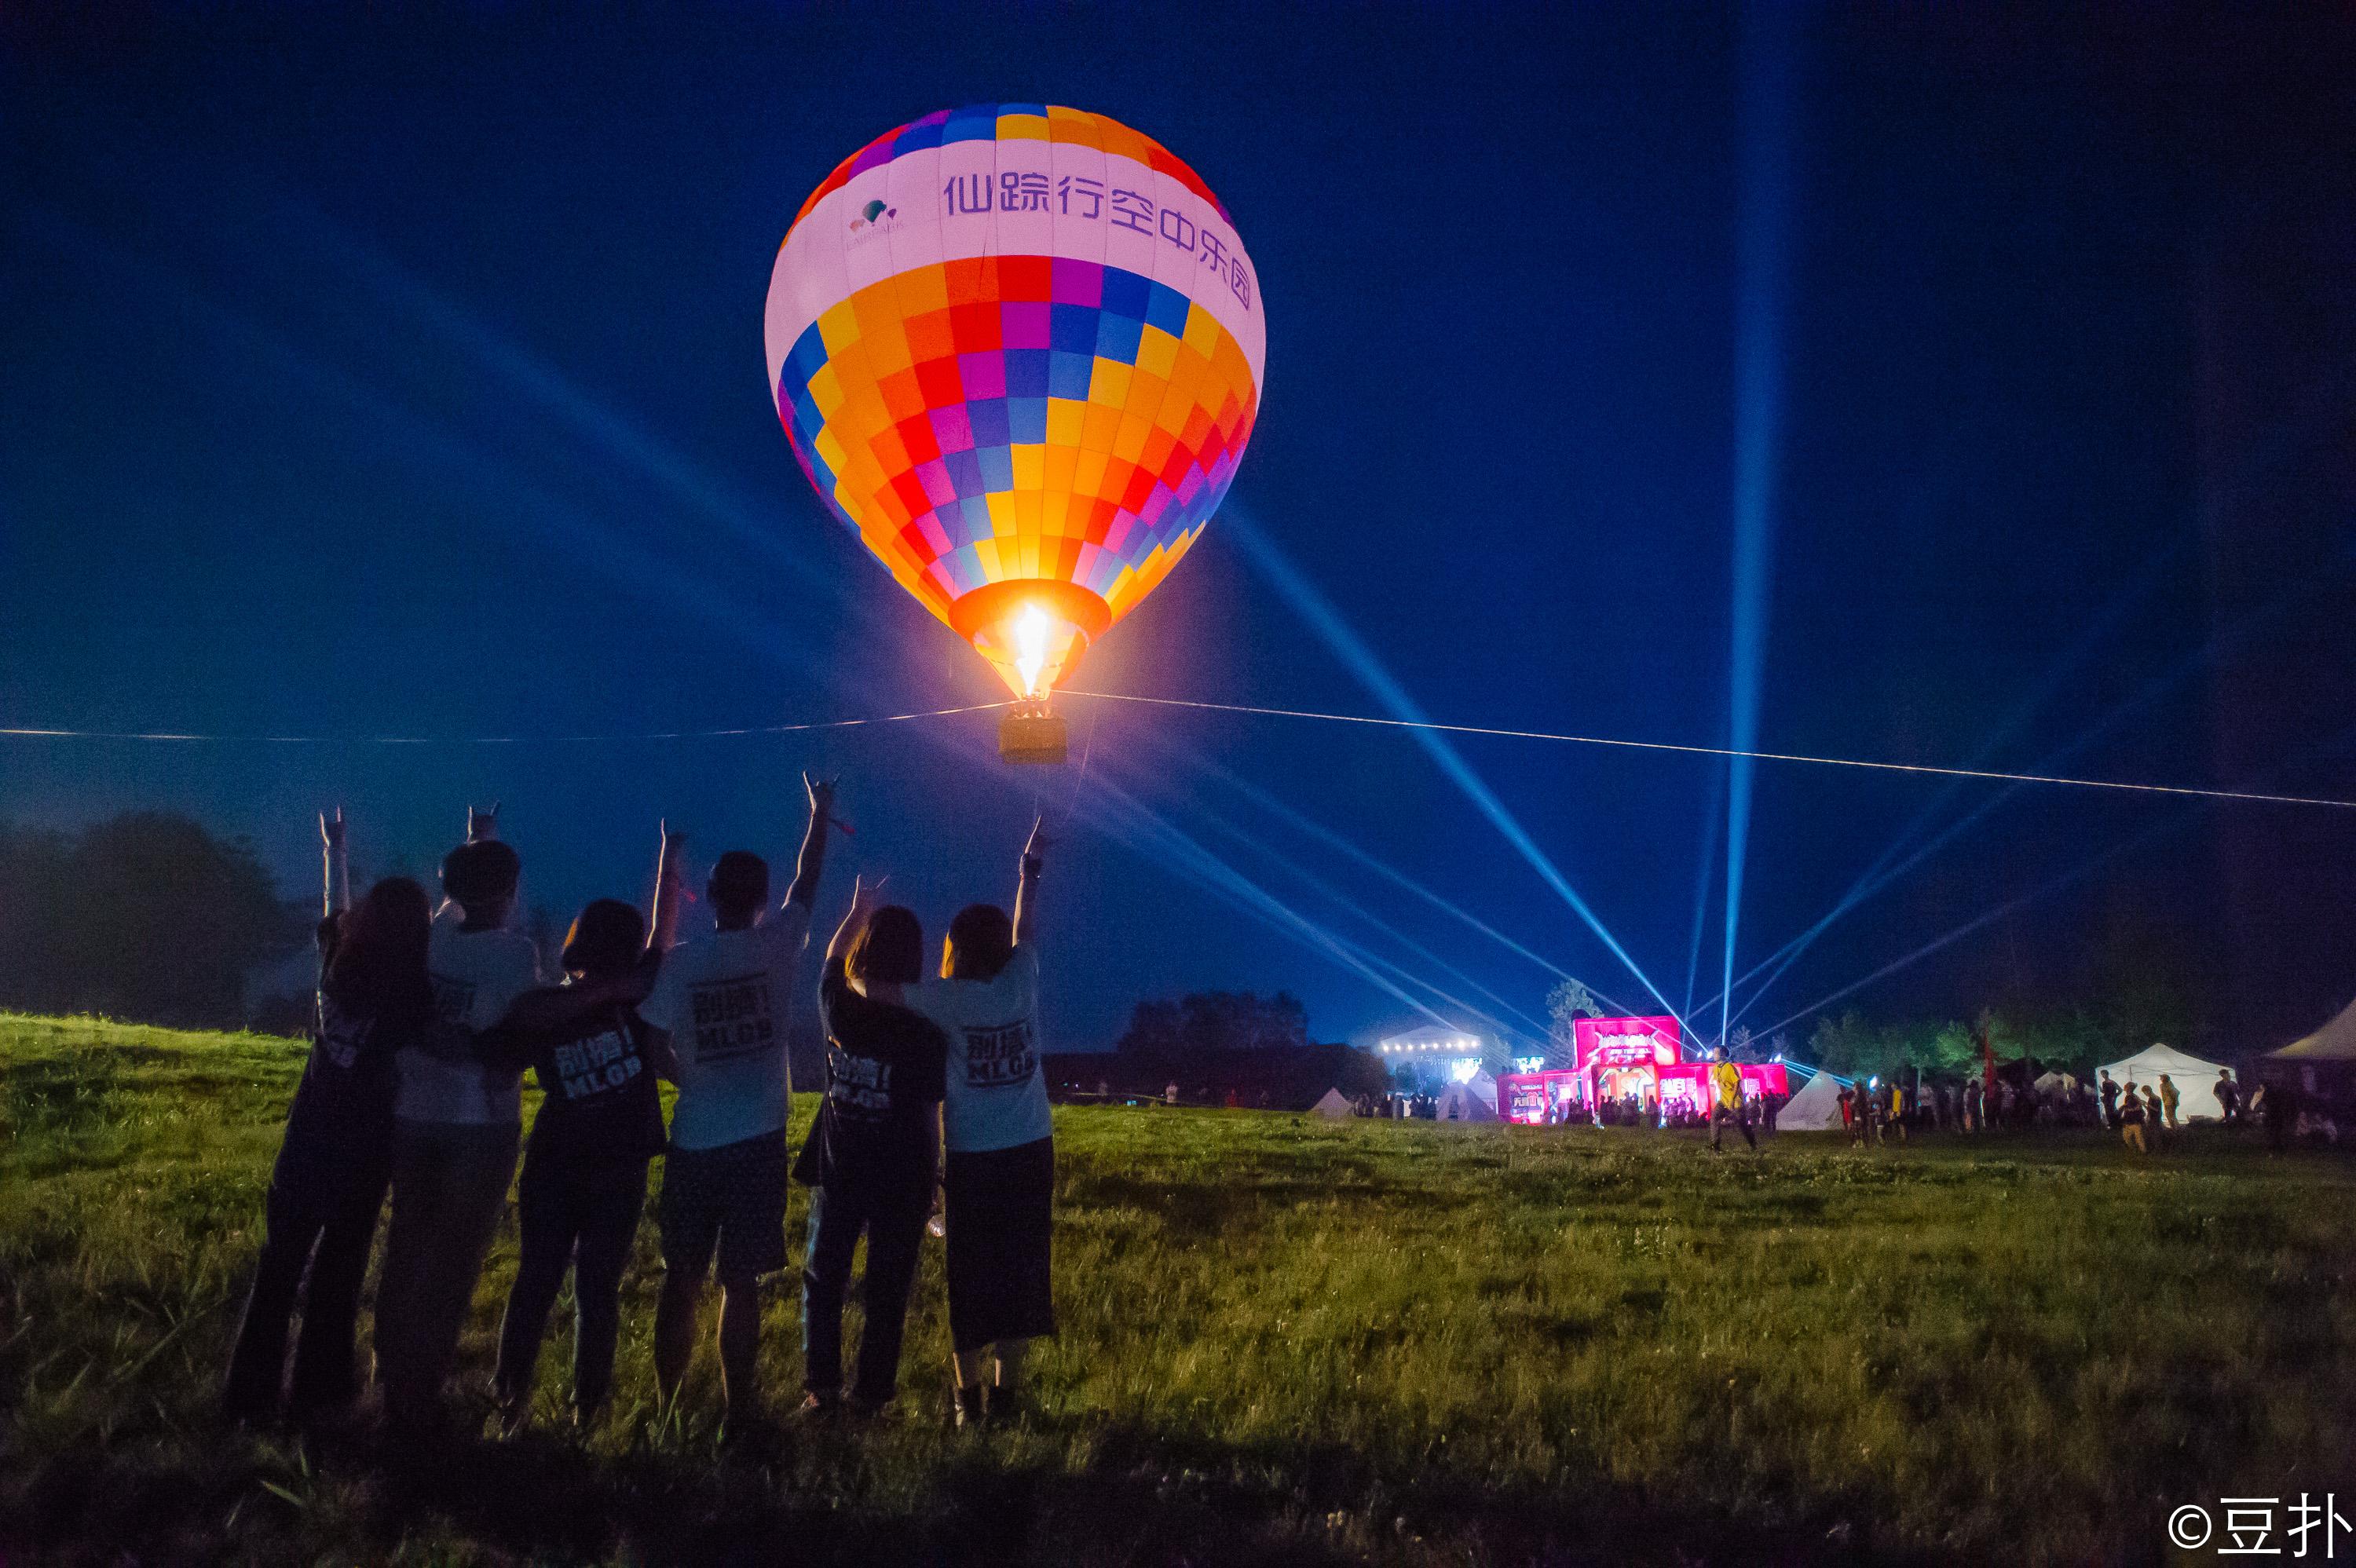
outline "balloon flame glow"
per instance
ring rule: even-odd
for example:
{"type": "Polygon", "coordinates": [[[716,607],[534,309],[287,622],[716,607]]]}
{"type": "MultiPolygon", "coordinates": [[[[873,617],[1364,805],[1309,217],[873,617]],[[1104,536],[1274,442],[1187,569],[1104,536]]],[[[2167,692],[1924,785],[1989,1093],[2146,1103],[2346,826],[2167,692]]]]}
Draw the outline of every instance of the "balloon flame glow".
{"type": "Polygon", "coordinates": [[[1023,609],[1014,627],[1018,648],[1015,667],[1023,682],[1023,695],[1030,697],[1040,695],[1039,679],[1048,657],[1048,640],[1052,629],[1049,616],[1035,604],[1023,609]]]}

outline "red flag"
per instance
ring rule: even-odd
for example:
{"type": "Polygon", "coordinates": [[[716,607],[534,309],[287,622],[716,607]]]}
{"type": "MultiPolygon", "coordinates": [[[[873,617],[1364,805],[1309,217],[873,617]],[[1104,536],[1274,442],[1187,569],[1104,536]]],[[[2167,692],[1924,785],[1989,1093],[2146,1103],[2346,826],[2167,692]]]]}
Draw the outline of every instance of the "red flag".
{"type": "Polygon", "coordinates": [[[1989,1032],[1984,1029],[1980,1040],[1983,1071],[1984,1088],[1993,1088],[1997,1081],[1997,1066],[1990,1044],[1989,1032]]]}

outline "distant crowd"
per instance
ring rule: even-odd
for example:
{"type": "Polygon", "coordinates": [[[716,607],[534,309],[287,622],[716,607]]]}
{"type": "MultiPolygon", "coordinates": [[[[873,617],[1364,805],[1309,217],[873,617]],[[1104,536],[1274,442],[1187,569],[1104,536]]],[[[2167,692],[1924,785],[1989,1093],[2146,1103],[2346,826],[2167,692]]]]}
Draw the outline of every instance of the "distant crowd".
{"type": "Polygon", "coordinates": [[[520,1249],[489,1377],[506,1426],[530,1420],[546,1323],[569,1271],[575,1296],[573,1417],[594,1423],[610,1400],[624,1281],[656,1159],[665,1162],[656,1210],[663,1272],[652,1332],[654,1383],[667,1409],[677,1409],[712,1280],[719,1286],[716,1341],[727,1432],[757,1426],[761,1283],[788,1268],[787,1183],[811,1188],[801,1268],[803,1413],[887,1417],[896,1399],[905,1312],[929,1221],[944,1231],[956,1422],[1001,1424],[1025,1412],[1024,1349],[1055,1330],[1050,1249],[1055,1149],[1037,1049],[1038,897],[1047,839],[1035,827],[1021,856],[1014,908],[969,904],[950,922],[937,973],[927,975],[918,917],[857,882],[814,989],[827,1041],[825,1098],[800,1150],[788,1147],[787,1035],[827,848],[835,786],[805,780],[809,816],[792,883],[773,903],[767,862],[742,848],[719,855],[705,886],[701,929],[684,932],[683,835],[663,832],[650,912],[606,898],[584,906],[555,955],[509,928],[522,867],[490,812],[469,812],[467,837],[442,861],[440,908],[416,880],[391,876],[352,901],[342,813],[322,817],[324,881],[316,1030],[266,1194],[264,1239],[225,1384],[227,1408],[247,1421],[336,1417],[364,1393],[356,1328],[380,1214],[390,1208],[373,1307],[374,1377],[389,1423],[411,1435],[442,1431],[461,1339],[489,1243],[515,1189],[520,1249]],[[841,1325],[855,1246],[865,1235],[864,1333],[846,1392],[841,1325]],[[525,1073],[544,1092],[527,1138],[521,1124],[525,1073]],[[667,1126],[657,1081],[677,1088],[667,1126]]]}
{"type": "MultiPolygon", "coordinates": [[[[2157,1083],[2122,1084],[2104,1068],[2093,1085],[2075,1076],[2056,1074],[2056,1083],[2024,1088],[2003,1075],[1974,1075],[1958,1083],[1865,1079],[1843,1087],[1838,1096],[1842,1120],[1854,1146],[1879,1145],[1924,1130],[1969,1134],[2045,1125],[2103,1126],[2118,1133],[2127,1148],[2149,1154],[2162,1134],[2181,1130],[2182,1093],[2169,1073],[2159,1073],[2157,1083]]],[[[2241,1125],[2250,1105],[2231,1069],[2222,1069],[2212,1090],[2228,1125],[2241,1125]]],[[[2262,1106],[2266,1091],[2261,1086],[2254,1100],[2262,1106]]]]}

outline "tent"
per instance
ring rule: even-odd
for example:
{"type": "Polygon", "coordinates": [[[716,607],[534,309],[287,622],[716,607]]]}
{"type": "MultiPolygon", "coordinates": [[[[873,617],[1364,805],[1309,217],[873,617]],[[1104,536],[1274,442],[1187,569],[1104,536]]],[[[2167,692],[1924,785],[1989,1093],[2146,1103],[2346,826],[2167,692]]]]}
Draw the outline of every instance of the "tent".
{"type": "MultiPolygon", "coordinates": [[[[2036,1079],[2032,1086],[2040,1095],[2059,1094],[2075,1092],[2077,1082],[2073,1077],[2055,1070],[2048,1072],[2036,1079]]],[[[2177,1078],[2173,1068],[2164,1068],[2159,1071],[2169,1071],[2181,1091],[2184,1086],[2181,1079],[2177,1078]]]]}
{"type": "Polygon", "coordinates": [[[2356,1098],[2356,1003],[2352,1003],[2320,1029],[2287,1046],[2265,1054],[2260,1061],[2262,1075],[2268,1083],[2288,1083],[2303,1093],[2338,1099],[2356,1098]]]}
{"type": "Polygon", "coordinates": [[[1843,1124],[1838,1098],[1840,1086],[1829,1072],[1819,1072],[1797,1091],[1777,1114],[1776,1125],[1779,1130],[1793,1131],[1840,1130],[1843,1124]]]}
{"type": "Polygon", "coordinates": [[[1355,1115],[1354,1106],[1340,1093],[1338,1088],[1329,1088],[1325,1094],[1311,1107],[1309,1115],[1329,1120],[1349,1119],[1355,1115]]]}
{"type": "Polygon", "coordinates": [[[1475,1092],[1476,1084],[1451,1083],[1439,1097],[1435,1108],[1435,1120],[1445,1121],[1495,1123],[1499,1119],[1492,1103],[1485,1101],[1475,1092]]]}
{"type": "MultiPolygon", "coordinates": [[[[2223,1110],[2214,1093],[2222,1064],[2199,1058],[2163,1044],[2155,1044],[2127,1059],[2108,1064],[2104,1069],[2121,1087],[2151,1085],[2157,1092],[2159,1076],[2166,1073],[2179,1093],[2179,1116],[2184,1119],[2222,1120],[2223,1110]]],[[[2099,1074],[2094,1086],[2099,1093],[2099,1074]]]]}
{"type": "Polygon", "coordinates": [[[1474,1096],[1483,1101],[1493,1114],[1497,1110],[1498,1099],[1498,1088],[1495,1077],[1484,1071],[1477,1071],[1467,1085],[1474,1096]]]}

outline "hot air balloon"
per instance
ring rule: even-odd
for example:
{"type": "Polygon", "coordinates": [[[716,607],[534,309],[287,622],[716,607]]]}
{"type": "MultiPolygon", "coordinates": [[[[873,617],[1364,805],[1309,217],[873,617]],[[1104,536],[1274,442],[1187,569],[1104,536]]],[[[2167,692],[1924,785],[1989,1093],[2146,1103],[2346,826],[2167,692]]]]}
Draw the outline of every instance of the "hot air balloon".
{"type": "Polygon", "coordinates": [[[772,397],[795,453],[819,496],[905,588],[991,663],[1019,701],[1001,730],[1001,752],[1015,760],[1062,760],[1062,726],[1046,701],[1087,648],[1152,590],[1196,539],[1229,486],[1256,420],[1266,340],[1258,282],[1226,209],[1197,174],[1152,140],[1105,116],[1052,104],[987,104],[933,113],[879,137],[841,163],[804,203],[779,249],[766,301],[765,334],[772,397]]]}

